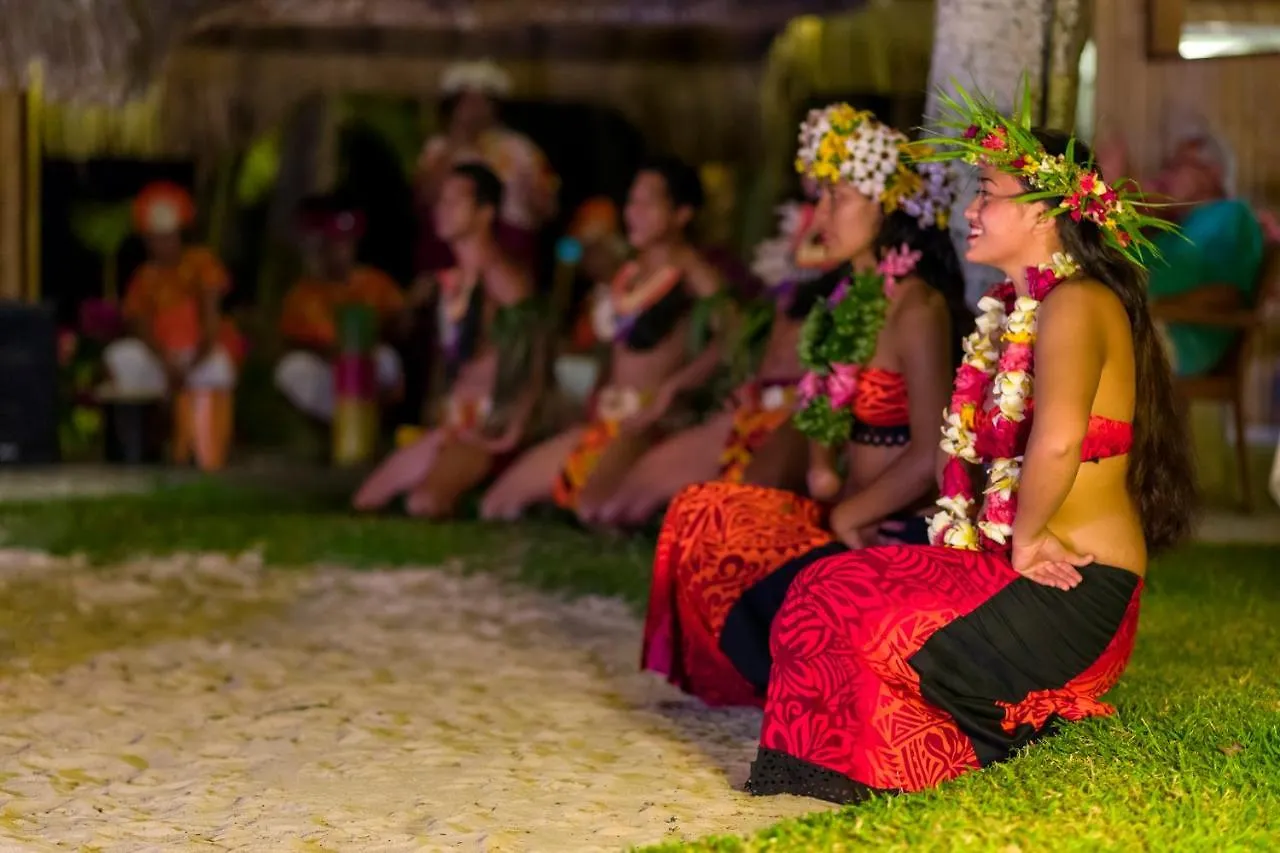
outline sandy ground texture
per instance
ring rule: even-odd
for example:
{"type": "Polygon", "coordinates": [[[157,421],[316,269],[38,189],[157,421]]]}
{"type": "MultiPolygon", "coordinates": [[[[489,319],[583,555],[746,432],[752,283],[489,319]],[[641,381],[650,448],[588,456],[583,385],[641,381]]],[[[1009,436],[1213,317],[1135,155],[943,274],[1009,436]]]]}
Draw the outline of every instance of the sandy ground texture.
{"type": "Polygon", "coordinates": [[[738,792],[754,750],[755,712],[708,710],[635,667],[640,628],[619,602],[590,599],[567,603],[447,569],[353,572],[335,568],[264,572],[257,557],[179,557],[94,569],[37,553],[0,551],[0,850],[543,851],[618,850],[669,839],[751,830],[825,806],[796,798],[753,799],[738,792]]]}

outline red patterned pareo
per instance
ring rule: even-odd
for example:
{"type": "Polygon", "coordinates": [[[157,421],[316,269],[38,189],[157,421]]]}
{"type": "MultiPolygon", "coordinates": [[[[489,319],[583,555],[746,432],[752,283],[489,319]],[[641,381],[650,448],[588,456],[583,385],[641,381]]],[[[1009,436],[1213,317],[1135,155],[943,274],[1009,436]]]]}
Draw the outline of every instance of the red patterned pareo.
{"type": "MultiPolygon", "coordinates": [[[[760,746],[829,769],[871,788],[912,792],[932,787],[979,767],[972,744],[950,716],[921,698],[919,679],[908,661],[934,633],[983,604],[1018,577],[1004,556],[926,546],[896,546],[868,549],[821,559],[798,574],[773,625],[771,644],[773,663],[760,746]]],[[[1138,583],[1116,634],[1099,658],[1063,688],[1036,692],[1016,704],[996,703],[1004,708],[1003,728],[1009,733],[1022,722],[1041,730],[1052,715],[1071,720],[1114,713],[1114,709],[1099,700],[1115,683],[1126,665],[1134,644],[1142,583],[1138,583]]]]}

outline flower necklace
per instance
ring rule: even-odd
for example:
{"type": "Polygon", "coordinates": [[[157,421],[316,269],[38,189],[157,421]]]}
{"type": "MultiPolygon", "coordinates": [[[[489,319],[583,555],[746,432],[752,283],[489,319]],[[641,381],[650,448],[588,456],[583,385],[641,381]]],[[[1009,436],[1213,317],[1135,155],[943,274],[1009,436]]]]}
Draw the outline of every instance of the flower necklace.
{"type": "Polygon", "coordinates": [[[980,313],[973,331],[963,343],[965,355],[956,374],[950,406],[944,414],[941,447],[950,457],[944,470],[939,509],[928,526],[931,543],[966,550],[1006,551],[1011,545],[1017,491],[1021,473],[1024,422],[1030,408],[1033,385],[1033,350],[1036,333],[1036,316],[1042,300],[1055,286],[1078,272],[1078,264],[1069,256],[1058,252],[1047,265],[1027,269],[1028,296],[1018,297],[1010,280],[994,286],[979,302],[980,313]],[[974,521],[973,511],[978,502],[965,463],[990,462],[983,504],[974,521]],[[988,421],[980,439],[978,428],[979,416],[988,421]],[[1003,352],[997,353],[996,335],[1005,344],[1003,352]],[[994,396],[994,406],[986,408],[987,396],[994,396]]]}
{"type": "Polygon", "coordinates": [[[600,341],[622,342],[626,339],[641,314],[664,298],[681,280],[683,273],[677,265],[662,267],[642,277],[639,265],[633,261],[623,266],[605,292],[598,294],[592,313],[593,330],[600,341]]]}
{"type": "Polygon", "coordinates": [[[473,296],[481,279],[479,274],[464,282],[461,269],[452,269],[437,273],[437,279],[441,287],[441,297],[438,310],[438,327],[441,344],[447,353],[454,357],[461,339],[461,326],[470,310],[473,296]]]}
{"type": "Polygon", "coordinates": [[[875,270],[854,273],[840,283],[825,302],[816,304],[805,321],[800,337],[799,357],[807,372],[799,384],[800,407],[795,416],[795,426],[807,436],[831,447],[847,440],[854,426],[851,406],[857,395],[860,372],[874,354],[880,331],[884,325],[889,303],[895,295],[899,279],[910,274],[919,262],[921,253],[904,244],[900,248],[889,250],[875,270]]]}

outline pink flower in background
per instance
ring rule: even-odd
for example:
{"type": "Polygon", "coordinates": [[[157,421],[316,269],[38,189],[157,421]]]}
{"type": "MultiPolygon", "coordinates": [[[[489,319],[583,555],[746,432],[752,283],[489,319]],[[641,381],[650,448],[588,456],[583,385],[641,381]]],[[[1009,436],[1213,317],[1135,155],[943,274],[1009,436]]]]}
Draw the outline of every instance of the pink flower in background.
{"type": "Polygon", "coordinates": [[[904,243],[898,248],[889,250],[885,255],[878,266],[878,271],[884,276],[884,295],[892,299],[899,279],[913,272],[922,257],[922,252],[911,250],[908,244],[904,243]]]}
{"type": "Polygon", "coordinates": [[[833,372],[827,383],[827,390],[833,409],[842,409],[852,404],[857,392],[860,367],[855,364],[835,364],[833,368],[833,372]]]}
{"type": "Polygon", "coordinates": [[[798,392],[802,401],[807,402],[822,394],[824,390],[822,378],[816,372],[809,371],[801,380],[798,384],[798,392]]]}

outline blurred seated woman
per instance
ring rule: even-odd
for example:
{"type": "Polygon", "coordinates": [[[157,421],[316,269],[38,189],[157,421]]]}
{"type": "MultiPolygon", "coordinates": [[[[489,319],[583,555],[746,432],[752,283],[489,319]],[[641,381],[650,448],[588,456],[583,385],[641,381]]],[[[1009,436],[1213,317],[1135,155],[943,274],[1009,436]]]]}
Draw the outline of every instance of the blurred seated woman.
{"type": "MultiPolygon", "coordinates": [[[[1140,261],[1146,229],[1162,226],[1140,212],[1139,199],[1105,184],[1086,146],[1056,133],[1031,131],[1028,117],[1006,118],[981,101],[968,97],[950,105],[961,137],[940,140],[946,157],[962,156],[981,167],[981,192],[968,209],[968,259],[1001,269],[1009,278],[988,293],[956,377],[941,442],[947,458],[929,545],[879,547],[803,559],[773,624],[770,643],[754,653],[755,666],[768,674],[768,692],[759,750],[747,789],[756,794],[795,794],[851,804],[878,792],[919,792],[1009,757],[1059,724],[1114,712],[1101,698],[1119,678],[1132,652],[1148,556],[1177,542],[1189,531],[1194,485],[1186,432],[1174,399],[1170,369],[1153,323],[1140,261]]],[[[735,660],[752,659],[741,647],[735,660]]]]}
{"type": "Polygon", "coordinates": [[[476,164],[456,165],[442,186],[435,205],[436,229],[448,242],[458,266],[433,276],[438,292],[441,356],[446,389],[437,425],[395,452],[366,480],[352,500],[355,510],[376,511],[403,494],[408,514],[435,519],[451,515],[459,496],[481,484],[532,432],[546,385],[548,346],[532,298],[532,280],[528,270],[516,266],[499,247],[493,230],[503,191],[501,181],[486,167],[476,164]]]}
{"type": "MultiPolygon", "coordinates": [[[[821,242],[815,205],[806,201],[781,207],[781,234],[759,245],[753,271],[767,285],[767,337],[754,374],[735,390],[730,404],[698,425],[679,432],[642,456],[610,498],[590,520],[610,525],[631,526],[647,523],[683,487],[710,479],[802,490],[808,458],[807,439],[790,423],[798,400],[797,384],[803,372],[798,355],[799,334],[804,320],[817,301],[824,300],[847,272],[848,257],[832,257],[821,242]]],[[[759,312],[751,311],[742,320],[728,370],[750,361],[756,338],[759,312]]]]}
{"type": "Polygon", "coordinates": [[[973,321],[963,305],[963,276],[945,224],[955,191],[942,166],[913,164],[907,157],[907,139],[868,114],[839,103],[811,114],[802,128],[797,168],[823,183],[817,217],[828,254],[849,259],[834,290],[812,307],[799,338],[799,362],[810,371],[799,384],[800,401],[794,423],[811,439],[810,499],[784,490],[723,481],[689,486],[671,503],[658,539],[641,666],[664,674],[673,684],[713,705],[761,704],[766,680],[756,669],[741,670],[724,652],[728,643],[767,647],[771,615],[757,601],[780,602],[789,581],[788,561],[808,553],[833,553],[877,542],[884,524],[896,527],[891,535],[923,543],[926,523],[918,514],[935,496],[935,433],[962,335],[973,321]]]}
{"type": "Polygon", "coordinates": [[[636,253],[635,260],[623,266],[594,310],[597,337],[610,342],[610,354],[604,382],[594,395],[590,419],[533,448],[514,462],[483,497],[481,512],[486,519],[516,519],[532,504],[550,500],[585,519],[593,516],[597,507],[611,494],[638,459],[659,440],[662,423],[681,396],[705,383],[716,369],[720,345],[709,331],[710,323],[696,323],[718,304],[721,280],[689,242],[687,231],[703,200],[697,172],[675,159],[658,159],[643,166],[634,179],[624,214],[629,240],[636,253]]]}

